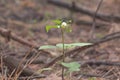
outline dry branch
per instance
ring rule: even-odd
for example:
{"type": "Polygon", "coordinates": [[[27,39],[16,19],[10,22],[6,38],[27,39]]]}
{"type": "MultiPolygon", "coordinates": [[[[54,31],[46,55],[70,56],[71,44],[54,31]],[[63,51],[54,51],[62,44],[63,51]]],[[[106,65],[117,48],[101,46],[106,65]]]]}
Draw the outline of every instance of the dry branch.
{"type": "MultiPolygon", "coordinates": [[[[78,25],[79,25],[92,26],[93,24],[93,22],[89,21],[81,20],[77,20],[74,22],[78,25]]],[[[97,22],[96,23],[95,27],[98,28],[102,26],[102,27],[109,26],[110,26],[110,24],[97,22]]]]}
{"type": "MultiPolygon", "coordinates": [[[[23,38],[16,35],[12,32],[9,30],[2,28],[0,28],[0,35],[1,35],[7,39],[8,40],[12,39],[13,40],[18,42],[29,47],[32,47],[36,49],[37,51],[38,49],[40,46],[41,45],[36,45],[24,39],[23,38]]],[[[49,52],[42,50],[40,50],[44,53],[51,54],[49,52]]]]}
{"type": "Polygon", "coordinates": [[[94,60],[90,60],[86,61],[79,61],[77,62],[83,65],[87,65],[85,64],[92,65],[99,65],[97,66],[102,65],[115,66],[120,66],[120,62],[116,62],[106,61],[101,60],[103,61],[99,61],[97,60],[98,61],[94,60]]]}
{"type": "MultiPolygon", "coordinates": [[[[89,16],[92,17],[94,16],[95,12],[91,10],[85,9],[87,8],[79,7],[77,5],[73,8],[75,9],[72,8],[72,5],[67,3],[56,0],[47,0],[48,2],[49,3],[55,5],[59,7],[65,8],[69,10],[73,10],[75,11],[73,12],[78,12],[89,16]]],[[[120,22],[120,16],[118,15],[110,15],[101,13],[97,13],[96,16],[96,18],[104,21],[111,21],[112,20],[116,22],[120,22]]]]}
{"type": "Polygon", "coordinates": [[[103,0],[100,0],[99,4],[98,5],[94,15],[93,20],[92,28],[90,32],[90,37],[89,38],[90,40],[95,39],[96,36],[93,34],[95,34],[96,24],[96,16],[102,4],[103,0]]]}
{"type": "MultiPolygon", "coordinates": [[[[102,75],[94,74],[81,73],[78,73],[73,76],[79,76],[92,77],[102,77],[102,75]]],[[[79,80],[79,79],[78,78],[78,80],[79,80]]]]}
{"type": "MultiPolygon", "coordinates": [[[[24,45],[28,45],[26,46],[32,47],[36,49],[40,48],[39,47],[38,45],[33,44],[30,42],[20,37],[19,37],[10,31],[6,29],[0,28],[0,34],[8,40],[12,39],[24,45]]],[[[11,56],[4,56],[3,59],[3,61],[7,67],[8,67],[11,72],[15,69],[17,69],[18,66],[20,61],[19,61],[13,57],[11,56]]],[[[24,65],[20,65],[20,70],[22,70],[23,68],[22,75],[26,76],[30,76],[34,74],[36,76],[43,77],[45,76],[41,75],[35,74],[35,72],[28,68],[23,69],[24,67],[24,65]]],[[[46,53],[47,52],[42,50],[42,52],[46,53]]]]}
{"type": "Polygon", "coordinates": [[[22,80],[28,80],[29,77],[29,80],[39,79],[40,78],[44,78],[44,76],[34,76],[28,77],[29,76],[25,77],[20,77],[17,79],[22,80]]]}
{"type": "Polygon", "coordinates": [[[13,33],[6,29],[0,28],[0,33],[3,37],[8,38],[9,36],[9,38],[21,43],[21,44],[26,45],[30,47],[33,47],[37,49],[39,46],[31,43],[31,42],[28,41],[23,39],[24,38],[19,37],[13,33]]]}
{"type": "MultiPolygon", "coordinates": [[[[20,62],[20,61],[13,57],[8,55],[9,56],[4,56],[3,59],[4,64],[7,66],[10,71],[10,74],[14,69],[15,71],[18,67],[19,66],[20,67],[19,71],[20,70],[24,69],[23,70],[21,74],[23,76],[38,76],[42,78],[46,76],[44,75],[35,73],[32,69],[28,68],[27,66],[25,69],[23,64],[19,65],[20,62]]],[[[0,55],[1,57],[1,53],[0,55]]]]}
{"type": "MultiPolygon", "coordinates": [[[[9,19],[3,19],[5,18],[0,17],[0,23],[7,24],[11,24],[25,27],[30,27],[40,25],[40,23],[32,24],[31,26],[31,24],[20,21],[13,20],[9,19]],[[7,22],[5,21],[7,20],[7,22]]],[[[74,20],[75,24],[79,25],[83,25],[92,26],[93,22],[89,21],[81,20],[74,20]]],[[[109,26],[109,24],[105,23],[96,22],[96,27],[107,26],[109,26]]]]}
{"type": "MultiPolygon", "coordinates": [[[[3,59],[3,61],[10,71],[11,73],[15,68],[16,70],[19,64],[19,61],[13,57],[11,56],[5,56],[3,59]]],[[[23,76],[30,76],[34,74],[34,71],[30,70],[32,69],[26,68],[25,68],[22,73],[23,76]]],[[[25,65],[20,65],[20,69],[22,70],[24,66],[25,65]]],[[[36,73],[36,75],[37,75],[37,74],[36,73]]]]}
{"type": "MultiPolygon", "coordinates": [[[[72,54],[73,56],[75,52],[79,53],[89,48],[90,48],[99,44],[101,44],[105,42],[107,42],[111,40],[116,40],[114,39],[120,38],[120,32],[115,32],[117,33],[113,33],[106,36],[108,37],[105,36],[102,38],[98,40],[94,40],[93,43],[93,45],[91,45],[83,47],[76,48],[65,53],[66,56],[68,56],[72,54]],[[112,35],[112,36],[111,37],[111,35],[112,35]]],[[[62,59],[63,55],[61,55],[57,57],[44,66],[44,67],[48,67],[52,65],[56,62],[62,59]]]]}

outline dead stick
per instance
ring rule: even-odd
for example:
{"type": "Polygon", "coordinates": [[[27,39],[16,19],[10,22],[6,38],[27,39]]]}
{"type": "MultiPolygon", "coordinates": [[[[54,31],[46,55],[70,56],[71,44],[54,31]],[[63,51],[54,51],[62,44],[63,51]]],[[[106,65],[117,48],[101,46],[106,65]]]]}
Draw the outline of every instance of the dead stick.
{"type": "MultiPolygon", "coordinates": [[[[102,77],[102,75],[94,74],[82,73],[76,73],[78,74],[74,74],[74,76],[79,76],[92,77],[102,77]]],[[[78,80],[80,80],[79,78],[78,80]]]]}
{"type": "MultiPolygon", "coordinates": [[[[20,69],[20,70],[24,68],[24,65],[22,65],[19,66],[19,61],[20,63],[20,61],[11,56],[4,56],[3,59],[3,61],[8,68],[11,72],[15,69],[17,69],[18,66],[20,67],[20,69]]],[[[22,72],[22,75],[25,76],[30,76],[34,74],[34,75],[39,76],[39,74],[36,74],[33,70],[29,68],[25,68],[22,72]]]]}
{"type": "MultiPolygon", "coordinates": [[[[106,21],[110,22],[112,18],[115,22],[120,22],[120,16],[118,15],[114,15],[114,16],[106,14],[100,13],[99,12],[96,16],[96,18],[102,20],[102,21],[106,21]]],[[[56,0],[47,0],[48,2],[49,3],[56,6],[68,9],[68,10],[72,10],[70,9],[72,8],[70,4],[60,1],[56,0]]],[[[76,6],[74,9],[74,12],[78,12],[89,16],[92,17],[94,17],[92,16],[96,13],[92,11],[85,8],[76,6]]]]}
{"type": "Polygon", "coordinates": [[[94,36],[96,25],[96,16],[99,10],[101,5],[102,5],[103,0],[101,0],[98,5],[97,8],[93,17],[93,21],[92,28],[90,32],[90,38],[89,39],[91,40],[96,38],[95,34],[94,36]]]}
{"type": "Polygon", "coordinates": [[[78,63],[80,63],[82,65],[87,65],[85,64],[92,65],[102,65],[115,66],[120,66],[120,62],[115,62],[107,61],[99,60],[101,61],[97,60],[88,60],[86,61],[78,61],[78,63]]]}
{"type": "MultiPolygon", "coordinates": [[[[80,20],[75,20],[75,24],[80,25],[86,25],[87,27],[90,26],[90,28],[93,24],[94,23],[90,21],[80,20]]],[[[109,26],[111,25],[107,23],[102,23],[96,22],[96,23],[95,27],[97,28],[109,26]]]]}
{"type": "MultiPolygon", "coordinates": [[[[82,47],[76,48],[65,53],[66,56],[68,56],[75,53],[75,52],[79,52],[79,53],[87,49],[102,43],[107,42],[111,40],[115,40],[114,39],[120,38],[120,34],[116,34],[112,33],[115,34],[110,37],[105,38],[105,37],[102,38],[93,42],[93,45],[86,46],[82,47]]],[[[44,66],[44,67],[48,67],[52,65],[56,62],[62,59],[63,55],[61,55],[57,57],[44,66]]]]}
{"type": "Polygon", "coordinates": [[[13,33],[12,32],[9,34],[8,35],[9,30],[2,28],[0,28],[0,34],[4,37],[6,38],[6,36],[10,36],[8,37],[16,41],[21,43],[22,44],[26,45],[30,47],[33,47],[37,49],[39,46],[31,43],[31,42],[28,41],[23,39],[24,38],[19,37],[13,33]]]}
{"type": "Polygon", "coordinates": [[[34,76],[28,77],[30,76],[24,77],[20,77],[17,79],[22,80],[28,80],[29,77],[29,80],[37,79],[41,78],[45,78],[44,74],[43,76],[41,75],[39,76],[34,76]]]}
{"type": "MultiPolygon", "coordinates": [[[[24,39],[23,38],[16,35],[10,31],[6,29],[2,28],[0,28],[0,34],[8,40],[12,39],[15,41],[16,41],[24,45],[35,48],[37,51],[39,49],[40,45],[36,45],[24,39]],[[8,39],[8,38],[9,38],[10,39],[8,39]]],[[[51,54],[49,52],[42,50],[40,51],[44,53],[51,54]]]]}

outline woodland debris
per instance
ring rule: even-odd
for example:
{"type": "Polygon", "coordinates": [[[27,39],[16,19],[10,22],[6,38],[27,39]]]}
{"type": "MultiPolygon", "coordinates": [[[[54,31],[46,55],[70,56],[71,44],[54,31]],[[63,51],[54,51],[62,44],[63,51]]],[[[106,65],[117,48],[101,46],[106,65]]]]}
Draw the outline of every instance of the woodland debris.
{"type": "MultiPolygon", "coordinates": [[[[9,30],[2,28],[0,28],[0,35],[1,35],[6,39],[10,41],[11,39],[20,43],[29,47],[33,47],[34,48],[37,50],[39,49],[40,45],[37,45],[30,42],[26,40],[21,37],[18,36],[9,30]]],[[[49,52],[42,50],[40,50],[44,53],[51,54],[49,52]]]]}
{"type": "MultiPolygon", "coordinates": [[[[92,41],[93,45],[83,46],[85,47],[79,47],[69,51],[65,53],[66,57],[72,54],[73,56],[76,52],[79,53],[87,49],[100,44],[107,42],[111,40],[116,40],[114,39],[120,38],[120,32],[115,32],[117,33],[114,33],[107,35],[100,39],[94,40],[92,41]]],[[[52,65],[56,62],[62,59],[63,55],[61,55],[55,58],[47,64],[43,67],[48,67],[52,65]]]]}
{"type": "MultiPolygon", "coordinates": [[[[92,11],[87,9],[87,8],[82,7],[78,7],[76,4],[75,7],[72,7],[72,5],[61,1],[55,0],[47,0],[48,2],[49,3],[56,6],[68,9],[69,10],[73,10],[74,12],[78,12],[89,16],[92,17],[94,16],[95,12],[92,11]]],[[[120,16],[118,15],[110,15],[101,13],[97,13],[96,16],[97,19],[104,21],[110,22],[112,20],[115,22],[119,23],[120,21],[120,16]]]]}
{"type": "Polygon", "coordinates": [[[36,76],[40,76],[38,77],[42,76],[40,77],[46,77],[43,75],[35,73],[32,69],[31,69],[27,67],[24,69],[24,65],[23,64],[19,65],[20,61],[15,58],[11,56],[4,56],[3,59],[4,64],[7,66],[11,73],[15,68],[16,70],[19,66],[19,71],[23,70],[21,74],[23,76],[33,76],[31,75],[36,76]]]}

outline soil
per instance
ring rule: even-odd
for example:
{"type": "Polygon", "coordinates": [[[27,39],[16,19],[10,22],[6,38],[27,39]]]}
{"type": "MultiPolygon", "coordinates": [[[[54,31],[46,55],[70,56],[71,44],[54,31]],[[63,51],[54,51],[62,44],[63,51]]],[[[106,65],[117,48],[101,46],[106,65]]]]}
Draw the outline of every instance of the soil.
{"type": "MultiPolygon", "coordinates": [[[[17,36],[29,41],[32,43],[40,46],[45,45],[54,45],[58,43],[61,43],[61,35],[59,30],[53,29],[51,30],[47,33],[45,29],[46,24],[47,25],[51,25],[53,24],[52,20],[59,19],[66,17],[70,17],[71,12],[69,10],[55,6],[46,2],[46,0],[0,0],[0,28],[3,28],[9,30],[17,35],[17,36]]],[[[99,45],[86,50],[82,52],[78,53],[72,57],[68,56],[66,59],[66,62],[77,61],[95,60],[112,61],[120,62],[120,40],[118,39],[114,39],[116,40],[109,41],[99,45]]],[[[120,67],[118,66],[95,65],[94,65],[82,65],[79,72],[74,72],[70,75],[65,76],[66,80],[119,80],[120,78],[120,67]],[[93,77],[87,76],[83,74],[93,75],[93,77]],[[95,79],[92,78],[94,77],[95,79]]],[[[61,54],[61,50],[53,50],[55,49],[49,50],[44,50],[49,52],[50,54],[43,53],[39,54],[35,60],[39,60],[37,64],[32,63],[27,66],[36,72],[41,73],[46,75],[46,78],[40,79],[37,80],[61,80],[61,69],[60,65],[56,64],[60,62],[58,62],[52,66],[51,65],[52,71],[47,71],[39,72],[40,69],[51,60],[61,54]]],[[[35,55],[36,51],[35,49],[31,50],[31,47],[29,47],[13,40],[11,39],[8,43],[4,37],[0,36],[0,46],[2,49],[1,53],[5,55],[9,55],[20,60],[24,58],[26,54],[30,52],[29,57],[28,55],[25,61],[27,61],[28,60],[35,55]]],[[[65,36],[65,43],[84,42],[89,42],[90,38],[91,35],[89,34],[92,29],[92,25],[78,25],[73,22],[71,28],[72,26],[72,32],[70,33],[66,33],[65,36]]],[[[99,39],[104,36],[112,33],[120,31],[119,23],[113,22],[107,22],[99,20],[97,20],[98,23],[102,23],[109,24],[109,26],[101,26],[96,28],[94,34],[96,39],[99,39]]],[[[104,0],[99,11],[99,12],[103,13],[108,14],[120,15],[120,1],[118,0],[104,0]]],[[[76,5],[85,7],[86,8],[92,11],[95,11],[98,4],[100,0],[75,0],[76,4],[76,5]]],[[[83,14],[73,12],[73,18],[74,20],[78,20],[93,21],[93,18],[90,17],[83,14]]],[[[64,2],[71,3],[72,0],[66,1],[68,0],[58,0],[64,2]]]]}

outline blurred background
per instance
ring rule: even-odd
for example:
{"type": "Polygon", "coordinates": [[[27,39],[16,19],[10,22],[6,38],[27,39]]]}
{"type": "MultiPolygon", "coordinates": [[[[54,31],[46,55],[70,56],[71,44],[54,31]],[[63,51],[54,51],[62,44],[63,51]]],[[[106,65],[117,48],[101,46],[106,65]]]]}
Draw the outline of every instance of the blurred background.
{"type": "MultiPolygon", "coordinates": [[[[120,0],[103,0],[102,5],[101,3],[100,8],[98,11],[96,15],[95,22],[94,19],[95,13],[98,6],[100,2],[100,0],[0,0],[0,28],[3,28],[9,30],[15,34],[19,37],[21,37],[24,39],[29,41],[34,44],[39,45],[51,44],[54,45],[58,43],[61,43],[61,35],[59,30],[53,29],[51,30],[47,33],[45,30],[45,26],[48,25],[53,25],[52,21],[56,19],[69,18],[73,20],[73,22],[71,25],[71,27],[73,31],[70,33],[66,33],[65,36],[65,43],[80,42],[95,42],[95,41],[100,39],[106,35],[108,35],[116,32],[120,32],[120,0]]],[[[72,60],[101,60],[116,61],[120,61],[120,39],[117,39],[110,41],[92,48],[91,50],[76,55],[72,60]]],[[[29,51],[30,48],[12,40],[9,43],[9,49],[8,51],[5,46],[4,50],[8,53],[5,53],[13,56],[17,56],[17,58],[21,59],[26,52],[29,51]]],[[[117,79],[120,74],[119,73],[119,68],[113,67],[107,67],[106,72],[103,68],[103,66],[99,66],[99,69],[94,66],[92,67],[86,66],[88,67],[82,70],[85,71],[89,73],[96,73],[103,74],[105,73],[111,69],[116,69],[112,71],[114,72],[110,74],[107,75],[113,75],[108,77],[112,79],[117,79]],[[113,73],[116,73],[118,76],[114,76],[113,73]]],[[[56,50],[50,51],[52,56],[48,59],[49,56],[44,56],[46,61],[47,60],[48,60],[59,55],[56,50]]],[[[4,37],[0,36],[0,43],[6,44],[4,37]]],[[[32,66],[32,68],[38,68],[39,64],[38,66],[32,66]]]]}

